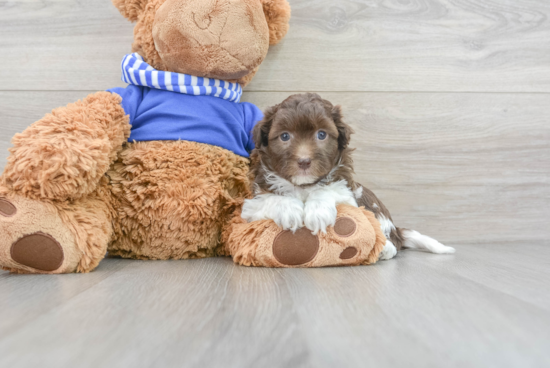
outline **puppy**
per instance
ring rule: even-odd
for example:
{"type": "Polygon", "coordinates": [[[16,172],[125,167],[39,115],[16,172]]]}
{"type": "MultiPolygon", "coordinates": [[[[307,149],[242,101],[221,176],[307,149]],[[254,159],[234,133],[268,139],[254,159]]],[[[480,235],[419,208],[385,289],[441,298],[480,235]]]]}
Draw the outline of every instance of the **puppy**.
{"type": "Polygon", "coordinates": [[[395,227],[389,212],[382,202],[371,191],[354,181],[353,176],[354,172],[351,154],[353,150],[348,147],[352,130],[342,119],[341,106],[334,106],[316,94],[309,93],[291,96],[280,104],[268,109],[263,120],[254,127],[253,134],[256,148],[252,152],[250,173],[253,184],[254,198],[245,201],[242,212],[242,218],[250,222],[269,218],[285,230],[295,231],[304,226],[311,230],[314,235],[326,231],[326,227],[335,225],[337,214],[336,205],[341,204],[364,207],[375,214],[387,239],[385,247],[379,259],[392,259],[401,248],[425,249],[434,253],[454,253],[455,249],[444,245],[436,240],[412,230],[395,227]]]}

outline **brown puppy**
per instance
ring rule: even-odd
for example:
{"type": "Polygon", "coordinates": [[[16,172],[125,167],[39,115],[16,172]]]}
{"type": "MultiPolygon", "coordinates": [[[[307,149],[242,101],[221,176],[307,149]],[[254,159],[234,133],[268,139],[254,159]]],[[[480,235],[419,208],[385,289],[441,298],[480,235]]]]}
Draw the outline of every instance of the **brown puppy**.
{"type": "Polygon", "coordinates": [[[250,172],[253,182],[255,198],[245,201],[242,216],[247,221],[271,219],[284,229],[296,230],[304,225],[316,235],[319,231],[325,232],[327,227],[334,225],[337,216],[336,205],[341,204],[364,207],[375,214],[388,240],[380,259],[392,259],[402,247],[426,249],[434,253],[454,253],[454,248],[448,247],[431,238],[414,231],[395,227],[390,214],[386,207],[371,191],[354,181],[353,161],[351,155],[353,150],[348,147],[353,130],[342,119],[341,106],[334,106],[316,94],[309,93],[291,96],[280,104],[268,109],[263,120],[255,126],[253,133],[256,147],[252,154],[252,167],[250,172]]]}

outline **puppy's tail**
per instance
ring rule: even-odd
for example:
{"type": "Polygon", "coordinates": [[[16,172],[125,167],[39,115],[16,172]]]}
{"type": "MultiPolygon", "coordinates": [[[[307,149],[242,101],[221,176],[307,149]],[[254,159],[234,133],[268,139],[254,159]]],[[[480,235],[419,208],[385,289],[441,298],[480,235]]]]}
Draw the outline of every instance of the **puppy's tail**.
{"type": "Polygon", "coordinates": [[[421,234],[417,231],[401,228],[397,228],[398,237],[400,238],[402,248],[426,250],[432,253],[441,254],[451,254],[455,253],[455,248],[448,246],[446,246],[434,239],[428,236],[421,234]]]}

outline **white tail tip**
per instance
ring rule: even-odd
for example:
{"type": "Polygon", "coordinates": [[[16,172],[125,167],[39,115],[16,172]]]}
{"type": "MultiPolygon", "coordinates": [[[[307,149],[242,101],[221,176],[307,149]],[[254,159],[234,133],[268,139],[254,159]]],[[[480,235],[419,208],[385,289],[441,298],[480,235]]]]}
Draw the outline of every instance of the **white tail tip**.
{"type": "Polygon", "coordinates": [[[404,238],[404,247],[414,249],[424,249],[437,254],[452,254],[457,251],[452,247],[446,246],[442,244],[436,240],[430,237],[423,235],[416,231],[412,230],[403,230],[402,234],[404,238]]]}

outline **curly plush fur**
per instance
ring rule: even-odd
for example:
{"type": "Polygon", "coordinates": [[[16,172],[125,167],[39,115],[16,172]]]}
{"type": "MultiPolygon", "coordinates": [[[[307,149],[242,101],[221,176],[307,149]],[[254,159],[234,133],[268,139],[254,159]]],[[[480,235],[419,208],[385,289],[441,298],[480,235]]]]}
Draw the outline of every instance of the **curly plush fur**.
{"type": "Polygon", "coordinates": [[[290,6],[287,1],[273,0],[261,0],[268,23],[270,35],[270,44],[274,45],[280,42],[288,32],[291,12],[290,6]]]}
{"type": "MultiPolygon", "coordinates": [[[[185,141],[127,142],[131,128],[118,95],[99,91],[80,101],[55,110],[14,137],[10,158],[0,181],[0,266],[16,273],[55,273],[88,272],[95,268],[108,251],[113,255],[141,259],[178,259],[204,257],[228,253],[221,245],[222,232],[249,194],[249,160],[219,147],[185,141]],[[29,244],[31,236],[42,237],[39,247],[49,246],[62,266],[35,268],[37,252],[14,247],[23,240],[29,244]]],[[[142,55],[149,64],[160,70],[169,70],[156,49],[153,30],[157,12],[163,4],[186,5],[180,0],[112,0],[120,12],[131,21],[136,21],[133,49],[142,55]]],[[[286,32],[290,9],[286,0],[243,0],[239,7],[227,8],[237,18],[236,9],[242,12],[243,20],[255,18],[264,31],[264,44],[279,42],[286,32]]],[[[263,60],[264,54],[239,82],[244,85],[250,81],[263,60]]],[[[230,35],[238,35],[239,28],[222,30],[230,35]]],[[[247,39],[238,39],[239,45],[247,39]]]]}
{"type": "Polygon", "coordinates": [[[163,142],[156,141],[133,143],[124,150],[108,174],[111,179],[112,193],[119,215],[117,223],[121,226],[115,231],[116,236],[109,248],[110,254],[139,259],[171,259],[198,258],[216,255],[220,242],[220,238],[223,225],[228,222],[234,211],[248,194],[248,160],[221,148],[192,142],[163,142]],[[132,229],[130,234],[124,229],[132,229]]]}
{"type": "Polygon", "coordinates": [[[137,20],[139,15],[143,11],[145,6],[150,0],[112,0],[113,3],[124,17],[133,22],[137,20]]]}
{"type": "Polygon", "coordinates": [[[122,148],[122,144],[127,140],[130,134],[130,126],[120,103],[121,97],[107,92],[99,92],[89,96],[83,100],[55,110],[30,126],[22,134],[16,134],[12,140],[13,146],[10,150],[10,155],[1,180],[1,184],[30,198],[37,199],[64,200],[81,198],[92,193],[100,179],[106,172],[122,148]]]}

